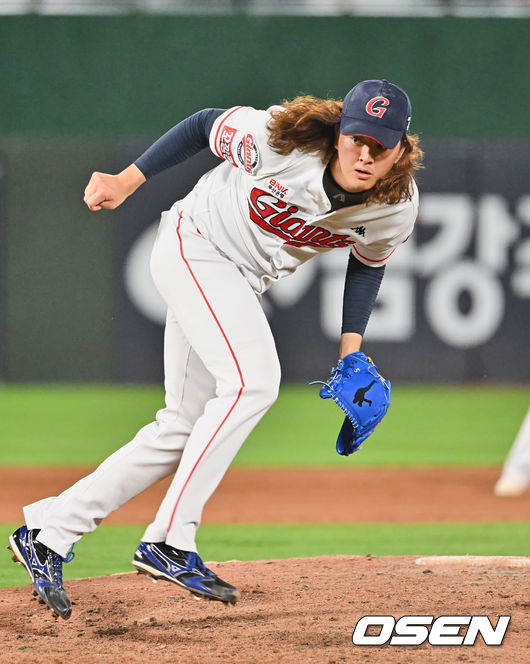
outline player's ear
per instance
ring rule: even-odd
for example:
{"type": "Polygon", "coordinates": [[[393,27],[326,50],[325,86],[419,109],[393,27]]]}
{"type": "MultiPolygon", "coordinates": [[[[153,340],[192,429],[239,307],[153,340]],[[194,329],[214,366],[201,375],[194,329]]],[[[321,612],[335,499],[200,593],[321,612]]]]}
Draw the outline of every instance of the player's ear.
{"type": "Polygon", "coordinates": [[[397,158],[395,159],[394,164],[395,165],[400,161],[405,151],[405,147],[403,147],[399,152],[399,154],[397,158]]]}

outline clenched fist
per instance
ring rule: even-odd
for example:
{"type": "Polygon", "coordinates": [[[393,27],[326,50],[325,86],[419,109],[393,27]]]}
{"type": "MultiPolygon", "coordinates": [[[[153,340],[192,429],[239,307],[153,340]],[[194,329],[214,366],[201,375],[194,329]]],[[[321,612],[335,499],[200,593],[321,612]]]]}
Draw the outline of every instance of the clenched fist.
{"type": "Polygon", "coordinates": [[[115,209],[144,182],[146,178],[136,166],[133,164],[117,175],[94,172],[91,177],[84,193],[84,201],[89,209],[93,211],[104,209],[115,209]]]}

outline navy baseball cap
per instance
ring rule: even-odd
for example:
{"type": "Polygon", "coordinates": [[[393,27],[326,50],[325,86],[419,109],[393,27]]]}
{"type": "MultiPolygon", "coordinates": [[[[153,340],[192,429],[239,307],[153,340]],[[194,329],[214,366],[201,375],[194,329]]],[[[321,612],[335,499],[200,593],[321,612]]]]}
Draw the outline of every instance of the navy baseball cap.
{"type": "Polygon", "coordinates": [[[344,97],[340,127],[340,133],[346,135],[362,135],[372,138],[387,148],[394,148],[408,129],[411,117],[411,105],[407,94],[399,87],[383,79],[384,80],[366,80],[357,85],[344,97]]]}

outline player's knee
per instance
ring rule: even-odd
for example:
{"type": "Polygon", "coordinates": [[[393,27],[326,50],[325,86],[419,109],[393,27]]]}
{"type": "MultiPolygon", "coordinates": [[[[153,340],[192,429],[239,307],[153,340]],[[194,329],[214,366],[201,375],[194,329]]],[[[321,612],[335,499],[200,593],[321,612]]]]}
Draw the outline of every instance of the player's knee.
{"type": "Polygon", "coordinates": [[[273,368],[268,388],[267,395],[271,406],[275,402],[278,397],[280,387],[281,377],[281,371],[280,366],[278,361],[273,368]]]}
{"type": "Polygon", "coordinates": [[[247,382],[245,386],[244,391],[248,398],[252,398],[258,402],[259,406],[268,408],[275,402],[278,396],[281,376],[281,372],[279,362],[271,362],[267,367],[262,369],[257,376],[247,382]]]}
{"type": "Polygon", "coordinates": [[[268,383],[264,383],[258,386],[253,386],[249,392],[252,392],[255,399],[261,408],[268,408],[274,404],[278,396],[279,390],[279,383],[270,382],[268,383]]]}
{"type": "Polygon", "coordinates": [[[161,411],[158,411],[156,420],[144,426],[137,434],[136,438],[141,441],[150,448],[154,446],[158,449],[162,449],[179,453],[183,451],[191,426],[187,432],[182,422],[176,419],[172,420],[166,420],[160,417],[161,411]]]}

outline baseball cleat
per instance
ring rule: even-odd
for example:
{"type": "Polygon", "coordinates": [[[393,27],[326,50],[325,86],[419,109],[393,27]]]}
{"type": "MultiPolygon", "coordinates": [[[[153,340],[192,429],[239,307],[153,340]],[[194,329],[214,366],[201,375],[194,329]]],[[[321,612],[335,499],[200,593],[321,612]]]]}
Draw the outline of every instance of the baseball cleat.
{"type": "Polygon", "coordinates": [[[59,616],[66,620],[70,617],[72,609],[71,602],[64,588],[62,580],[62,563],[71,561],[75,556],[72,551],[64,558],[36,540],[39,530],[28,530],[26,526],[22,526],[9,537],[9,548],[13,553],[13,561],[23,565],[26,569],[30,577],[34,587],[33,595],[42,603],[46,604],[51,610],[55,617],[59,616]]]}
{"type": "Polygon", "coordinates": [[[230,604],[235,604],[240,598],[240,591],[233,586],[222,580],[207,567],[197,553],[176,549],[164,543],[153,543],[141,542],[134,556],[132,564],[139,573],[148,575],[155,581],[159,579],[170,581],[190,591],[195,597],[221,601],[230,604]]]}

